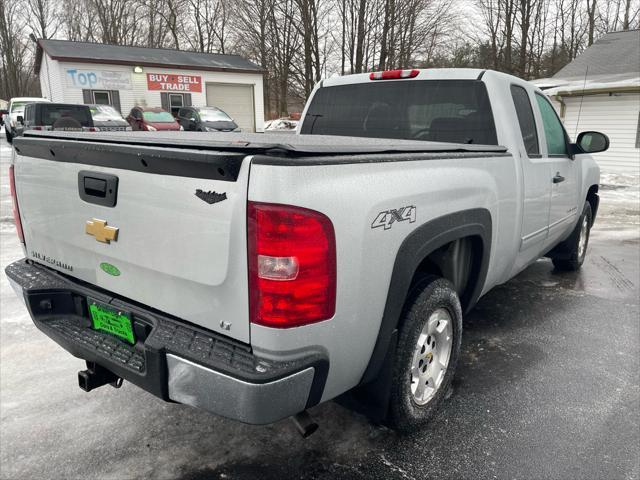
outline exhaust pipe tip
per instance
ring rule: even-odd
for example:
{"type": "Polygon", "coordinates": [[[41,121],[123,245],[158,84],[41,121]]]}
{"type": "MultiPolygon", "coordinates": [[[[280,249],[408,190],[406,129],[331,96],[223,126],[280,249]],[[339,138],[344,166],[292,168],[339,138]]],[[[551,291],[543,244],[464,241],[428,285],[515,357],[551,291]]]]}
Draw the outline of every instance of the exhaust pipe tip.
{"type": "Polygon", "coordinates": [[[309,413],[305,410],[297,414],[291,418],[301,436],[304,438],[308,438],[310,436],[318,430],[319,426],[313,419],[309,413]]]}

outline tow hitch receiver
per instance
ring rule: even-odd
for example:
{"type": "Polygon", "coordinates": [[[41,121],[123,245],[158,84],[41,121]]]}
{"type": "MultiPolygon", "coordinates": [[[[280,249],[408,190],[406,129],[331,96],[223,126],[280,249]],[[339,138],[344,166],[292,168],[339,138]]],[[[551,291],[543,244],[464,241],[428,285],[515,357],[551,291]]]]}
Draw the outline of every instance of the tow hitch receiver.
{"type": "Polygon", "coordinates": [[[104,367],[102,367],[94,362],[87,362],[87,370],[79,371],[78,374],[79,387],[83,390],[87,392],[107,384],[109,384],[115,388],[120,388],[123,382],[123,379],[104,367]]]}

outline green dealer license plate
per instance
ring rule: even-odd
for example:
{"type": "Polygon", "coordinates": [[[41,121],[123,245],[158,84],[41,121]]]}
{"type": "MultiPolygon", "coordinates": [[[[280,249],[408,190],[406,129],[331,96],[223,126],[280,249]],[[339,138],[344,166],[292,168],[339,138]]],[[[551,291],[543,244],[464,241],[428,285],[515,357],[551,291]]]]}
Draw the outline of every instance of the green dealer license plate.
{"type": "Polygon", "coordinates": [[[97,330],[106,332],[119,338],[131,344],[135,344],[135,339],[131,320],[127,313],[118,310],[110,306],[89,300],[89,309],[92,322],[93,328],[97,330]]]}

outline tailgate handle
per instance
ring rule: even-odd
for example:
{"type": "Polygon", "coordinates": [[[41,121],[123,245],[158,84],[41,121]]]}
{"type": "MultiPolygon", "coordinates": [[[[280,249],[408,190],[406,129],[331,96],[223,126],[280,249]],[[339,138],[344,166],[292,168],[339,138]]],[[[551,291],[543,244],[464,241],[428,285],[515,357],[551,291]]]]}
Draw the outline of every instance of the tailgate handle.
{"type": "Polygon", "coordinates": [[[80,198],[86,202],[109,207],[115,207],[117,200],[118,176],[98,172],[86,171],[80,171],[78,174],[78,186],[80,198]]]}

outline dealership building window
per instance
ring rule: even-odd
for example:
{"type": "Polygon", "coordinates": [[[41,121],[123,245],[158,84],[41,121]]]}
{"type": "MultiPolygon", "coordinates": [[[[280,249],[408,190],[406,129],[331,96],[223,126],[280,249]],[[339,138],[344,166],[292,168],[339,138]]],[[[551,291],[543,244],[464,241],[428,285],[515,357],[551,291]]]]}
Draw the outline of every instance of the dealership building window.
{"type": "Polygon", "coordinates": [[[96,104],[107,105],[111,105],[111,96],[109,91],[99,91],[93,90],[95,91],[92,91],[94,103],[96,104]]]}
{"type": "Polygon", "coordinates": [[[161,92],[161,105],[163,109],[170,112],[174,117],[178,115],[179,109],[184,106],[190,106],[192,105],[190,93],[177,93],[161,92]]]}
{"type": "Polygon", "coordinates": [[[93,104],[110,105],[112,106],[122,113],[120,103],[120,95],[118,90],[82,90],[83,94],[83,103],[88,104],[93,104]]]}

